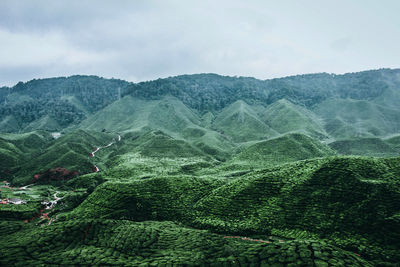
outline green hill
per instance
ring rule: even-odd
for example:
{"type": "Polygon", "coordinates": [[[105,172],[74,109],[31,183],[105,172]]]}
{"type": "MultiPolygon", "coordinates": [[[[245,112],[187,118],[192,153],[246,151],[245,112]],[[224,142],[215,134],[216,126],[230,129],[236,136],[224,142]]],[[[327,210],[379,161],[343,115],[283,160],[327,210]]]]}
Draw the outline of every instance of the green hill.
{"type": "Polygon", "coordinates": [[[370,260],[378,262],[396,262],[400,259],[397,252],[400,247],[399,238],[400,237],[398,215],[400,211],[400,184],[397,178],[400,173],[400,163],[398,159],[347,158],[330,158],[302,161],[249,173],[243,177],[231,180],[226,179],[193,177],[159,177],[122,183],[118,182],[109,182],[100,186],[76,209],[68,217],[76,219],[80,218],[127,219],[132,221],[165,220],[179,221],[195,228],[206,229],[227,235],[266,236],[279,236],[284,239],[316,239],[357,253],[370,260]]]}
{"type": "Polygon", "coordinates": [[[130,96],[127,96],[113,103],[102,110],[86,119],[80,124],[80,128],[100,131],[104,129],[117,132],[117,131],[138,130],[147,125],[147,119],[148,115],[157,103],[154,101],[147,102],[142,100],[135,99],[130,96]]]}
{"type": "MultiPolygon", "coordinates": [[[[133,98],[130,96],[125,96],[119,101],[115,102],[103,110],[98,112],[81,123],[78,128],[97,130],[105,129],[112,132],[136,132],[145,133],[152,130],[160,130],[177,140],[177,144],[188,142],[188,146],[192,146],[197,147],[193,151],[200,149],[204,153],[219,157],[225,158],[234,146],[226,137],[215,131],[201,127],[202,122],[198,115],[189,109],[178,100],[170,97],[157,101],[145,101],[133,98]]],[[[198,155],[200,151],[196,151],[193,155],[198,155]]],[[[172,154],[169,150],[164,152],[172,154]]]]}
{"type": "Polygon", "coordinates": [[[400,135],[394,135],[396,136],[392,136],[386,139],[384,139],[385,142],[391,145],[391,147],[397,151],[400,151],[400,135]]]}
{"type": "Polygon", "coordinates": [[[337,99],[330,99],[321,103],[314,108],[314,112],[326,121],[326,131],[335,138],[358,137],[366,137],[383,136],[397,132],[400,128],[400,110],[392,109],[381,106],[365,100],[337,99]]]}
{"type": "Polygon", "coordinates": [[[10,127],[0,128],[2,132],[13,132],[39,130],[55,130],[60,131],[69,126],[76,125],[88,115],[100,110],[106,106],[119,98],[119,91],[124,90],[128,83],[124,81],[113,79],[106,79],[94,76],[85,76],[75,75],[77,76],[42,79],[35,79],[25,83],[20,82],[12,88],[2,87],[0,94],[0,101],[2,105],[0,108],[0,124],[1,126],[8,117],[12,116],[16,123],[17,127],[10,127]]]}
{"type": "Polygon", "coordinates": [[[345,140],[341,140],[330,143],[329,146],[340,154],[345,155],[356,155],[375,156],[379,157],[392,156],[399,156],[400,151],[391,145],[390,142],[386,142],[379,138],[356,138],[358,139],[345,140]]]}
{"type": "Polygon", "coordinates": [[[21,128],[20,127],[16,120],[14,116],[10,115],[3,117],[0,122],[0,128],[2,131],[3,132],[19,132],[17,131],[21,128]]]}
{"type": "Polygon", "coordinates": [[[153,131],[140,135],[132,135],[132,137],[124,136],[124,144],[118,151],[119,154],[130,153],[138,153],[145,157],[167,157],[171,158],[180,157],[189,157],[206,156],[200,150],[194,147],[187,142],[183,140],[178,140],[171,137],[160,131],[153,131]]]}
{"type": "Polygon", "coordinates": [[[272,137],[277,135],[277,132],[263,122],[260,118],[256,111],[250,106],[243,101],[236,101],[236,102],[227,107],[218,114],[213,123],[213,127],[219,131],[223,134],[229,136],[236,142],[242,142],[247,141],[264,139],[272,137]]]}
{"type": "Polygon", "coordinates": [[[298,133],[293,133],[291,134],[287,134],[283,136],[268,140],[255,143],[246,148],[235,156],[234,160],[245,161],[256,164],[271,165],[300,160],[319,157],[330,156],[334,155],[336,153],[327,146],[308,136],[298,133]]]}
{"type": "Polygon", "coordinates": [[[27,183],[32,180],[33,175],[42,173],[51,168],[62,167],[71,170],[75,170],[82,174],[85,173],[92,172],[93,164],[93,159],[88,156],[96,147],[108,144],[116,136],[103,133],[90,133],[82,130],[78,130],[46,143],[46,149],[43,145],[33,149],[23,162],[19,162],[18,167],[13,174],[14,177],[13,182],[19,184],[27,183]]]}
{"type": "Polygon", "coordinates": [[[263,113],[263,120],[265,120],[268,125],[278,132],[282,134],[290,132],[298,132],[302,133],[318,138],[322,139],[327,137],[327,135],[321,124],[319,119],[316,115],[304,108],[293,104],[289,101],[282,99],[268,106],[263,113]]]}
{"type": "Polygon", "coordinates": [[[400,261],[400,106],[400,70],[381,69],[341,75],[323,73],[262,80],[246,77],[232,77],[209,74],[184,75],[137,83],[91,76],[75,76],[34,80],[11,87],[0,87],[0,256],[0,266],[85,265],[108,266],[397,266],[400,261]]]}
{"type": "Polygon", "coordinates": [[[176,136],[180,135],[185,128],[190,127],[195,127],[200,124],[200,120],[196,114],[185,106],[179,101],[173,98],[167,98],[157,101],[145,101],[127,96],[115,102],[103,110],[86,119],[81,123],[80,128],[95,130],[100,130],[104,129],[115,132],[131,131],[140,130],[143,128],[148,128],[156,130],[161,130],[169,134],[176,136]]]}
{"type": "Polygon", "coordinates": [[[64,127],[61,127],[55,119],[47,115],[35,121],[34,121],[27,125],[24,129],[26,131],[32,131],[38,129],[43,130],[56,132],[64,127]]]}
{"type": "Polygon", "coordinates": [[[20,167],[25,162],[31,160],[30,157],[40,149],[44,149],[49,142],[51,138],[49,133],[43,132],[29,132],[31,133],[19,134],[0,134],[0,160],[2,164],[0,166],[0,175],[3,179],[7,180],[11,180],[14,174],[20,167]]]}
{"type": "Polygon", "coordinates": [[[361,259],[352,253],[315,241],[293,241],[282,243],[275,241],[265,241],[269,243],[230,238],[200,230],[184,227],[171,222],[141,222],[106,220],[73,221],[68,224],[59,223],[40,229],[27,229],[4,238],[0,250],[3,256],[0,260],[1,265],[18,264],[22,262],[28,265],[90,265],[135,266],[161,266],[212,265],[216,266],[235,265],[266,265],[309,266],[313,264],[327,264],[326,258],[331,258],[329,262],[335,264],[358,266],[372,266],[367,262],[361,259]],[[40,235],[40,239],[36,238],[40,235]]]}

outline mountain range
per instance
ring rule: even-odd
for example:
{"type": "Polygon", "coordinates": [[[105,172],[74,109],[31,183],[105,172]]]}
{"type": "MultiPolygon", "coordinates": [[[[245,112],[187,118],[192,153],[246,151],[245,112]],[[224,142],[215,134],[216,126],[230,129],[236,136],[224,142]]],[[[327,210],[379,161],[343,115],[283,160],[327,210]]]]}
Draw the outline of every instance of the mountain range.
{"type": "Polygon", "coordinates": [[[322,266],[396,266],[400,261],[400,156],[400,69],[380,69],[340,75],[320,73],[265,80],[246,77],[232,77],[209,74],[184,75],[137,83],[83,75],[35,80],[0,89],[0,180],[4,181],[1,192],[3,199],[22,198],[27,204],[16,205],[0,204],[0,265],[28,264],[149,266],[161,265],[322,266]]]}

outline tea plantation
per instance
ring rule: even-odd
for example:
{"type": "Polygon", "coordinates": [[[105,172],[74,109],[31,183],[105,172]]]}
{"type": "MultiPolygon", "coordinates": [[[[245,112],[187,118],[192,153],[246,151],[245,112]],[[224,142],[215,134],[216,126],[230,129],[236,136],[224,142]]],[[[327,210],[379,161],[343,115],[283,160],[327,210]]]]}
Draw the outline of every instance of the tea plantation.
{"type": "Polygon", "coordinates": [[[56,223],[46,227],[26,227],[14,233],[10,226],[1,225],[2,234],[8,230],[8,235],[2,238],[0,265],[19,265],[23,262],[27,265],[37,266],[42,265],[76,265],[149,266],[182,266],[186,265],[221,266],[241,266],[245,265],[260,266],[323,266],[336,265],[373,266],[355,254],[316,240],[298,240],[288,241],[251,239],[214,234],[208,231],[188,228],[172,222],[161,222],[153,221],[139,222],[107,219],[109,220],[74,220],[56,223]]]}
{"type": "Polygon", "coordinates": [[[400,83],[400,70],[383,69],[342,75],[321,74],[303,75],[262,81],[253,78],[220,76],[215,74],[186,75],[138,83],[88,76],[77,76],[34,80],[11,87],[0,87],[0,246],[0,266],[326,266],[400,266],[400,83]]]}

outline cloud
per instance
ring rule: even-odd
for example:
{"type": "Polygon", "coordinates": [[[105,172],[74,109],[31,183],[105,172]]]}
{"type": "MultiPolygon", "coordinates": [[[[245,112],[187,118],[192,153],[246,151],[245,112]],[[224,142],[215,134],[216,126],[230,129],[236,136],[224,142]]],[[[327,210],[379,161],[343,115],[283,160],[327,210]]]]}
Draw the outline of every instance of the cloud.
{"type": "Polygon", "coordinates": [[[188,73],[211,72],[227,75],[253,76],[264,79],[294,74],[325,71],[332,72],[356,71],[372,66],[378,67],[395,65],[400,59],[396,51],[400,38],[390,32],[395,30],[391,25],[399,19],[395,13],[388,15],[390,25],[378,17],[371,18],[376,6],[368,6],[358,14],[342,8],[346,5],[356,10],[362,10],[344,0],[327,7],[316,0],[306,0],[301,4],[296,1],[285,0],[280,2],[255,0],[245,1],[226,0],[216,1],[180,1],[176,0],[156,1],[105,1],[83,0],[79,1],[25,0],[18,1],[2,0],[0,4],[0,84],[12,85],[20,80],[77,74],[90,74],[139,81],[188,73]],[[372,37],[382,27],[386,35],[380,30],[380,38],[389,39],[383,44],[372,37]],[[385,52],[370,56],[366,62],[366,55],[373,55],[375,50],[386,47],[385,52]],[[344,57],[337,56],[339,51],[346,52],[344,57]],[[357,23],[352,23],[357,15],[357,23]]]}
{"type": "Polygon", "coordinates": [[[346,50],[347,50],[351,43],[351,38],[347,37],[342,38],[338,39],[337,39],[333,41],[330,45],[333,50],[338,52],[342,52],[346,50]]]}

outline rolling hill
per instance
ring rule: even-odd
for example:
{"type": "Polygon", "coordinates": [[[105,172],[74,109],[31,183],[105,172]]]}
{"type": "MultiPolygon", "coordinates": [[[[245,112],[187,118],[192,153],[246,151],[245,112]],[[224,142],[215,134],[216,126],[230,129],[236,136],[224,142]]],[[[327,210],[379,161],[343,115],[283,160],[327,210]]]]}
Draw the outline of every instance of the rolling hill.
{"type": "Polygon", "coordinates": [[[183,75],[139,83],[89,76],[75,76],[34,80],[11,87],[0,87],[0,266],[77,265],[158,266],[397,266],[400,262],[400,105],[400,69],[381,69],[340,75],[322,73],[263,80],[246,77],[231,77],[214,74],[183,75]]]}
{"type": "Polygon", "coordinates": [[[327,138],[328,135],[325,131],[322,124],[322,120],[314,114],[305,108],[294,104],[289,101],[285,99],[281,99],[270,105],[263,112],[263,119],[270,127],[274,129],[281,134],[292,132],[298,132],[306,134],[310,136],[315,137],[321,139],[327,138]]]}
{"type": "Polygon", "coordinates": [[[336,141],[329,144],[329,146],[340,154],[345,155],[366,155],[371,156],[382,157],[399,156],[400,150],[394,144],[389,141],[385,141],[379,138],[369,137],[371,138],[362,138],[343,140],[336,141]]]}
{"type": "Polygon", "coordinates": [[[231,180],[214,178],[194,177],[164,176],[126,182],[108,182],[100,186],[77,208],[69,216],[75,219],[84,220],[98,218],[137,221],[179,221],[194,228],[206,229],[227,235],[266,236],[272,235],[292,240],[305,239],[319,239],[329,244],[341,247],[357,253],[370,260],[395,262],[399,260],[397,252],[400,245],[398,241],[400,225],[397,219],[400,209],[400,191],[398,176],[400,172],[400,164],[398,159],[382,159],[339,157],[301,161],[248,173],[244,177],[231,180]]]}
{"type": "Polygon", "coordinates": [[[31,138],[35,137],[35,144],[31,145],[30,151],[25,151],[24,153],[25,157],[16,165],[14,170],[12,171],[13,183],[18,184],[25,184],[31,182],[34,175],[43,173],[50,169],[60,167],[70,170],[78,171],[81,174],[88,173],[93,171],[94,159],[90,157],[90,153],[97,147],[107,145],[116,136],[111,134],[101,133],[91,133],[81,130],[79,130],[63,136],[57,139],[50,138],[47,142],[48,143],[36,144],[42,140],[35,134],[30,134],[31,138]]]}
{"type": "Polygon", "coordinates": [[[317,140],[303,134],[297,133],[291,133],[272,139],[255,143],[246,148],[235,156],[235,160],[264,165],[273,165],[288,162],[313,158],[330,156],[335,155],[335,152],[328,146],[321,143],[317,140]]]}
{"type": "Polygon", "coordinates": [[[230,105],[221,111],[215,119],[213,123],[214,128],[218,131],[231,137],[234,142],[240,142],[264,139],[266,139],[277,135],[277,132],[263,122],[259,117],[256,111],[252,109],[249,105],[244,102],[239,100],[230,105]]]}

